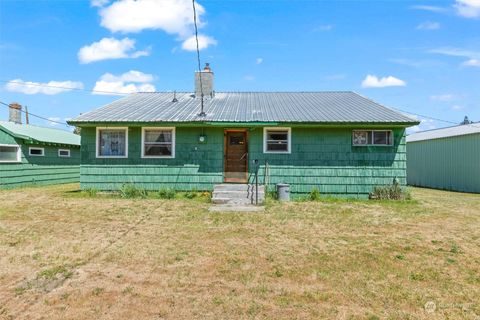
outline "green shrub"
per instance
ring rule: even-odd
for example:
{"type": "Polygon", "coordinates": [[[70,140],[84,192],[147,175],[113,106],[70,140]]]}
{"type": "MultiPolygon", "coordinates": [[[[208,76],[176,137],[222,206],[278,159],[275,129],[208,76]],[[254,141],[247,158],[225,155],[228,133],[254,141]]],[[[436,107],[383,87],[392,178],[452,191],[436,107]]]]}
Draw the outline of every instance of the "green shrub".
{"type": "Polygon", "coordinates": [[[147,194],[146,190],[141,188],[137,188],[134,184],[123,184],[121,188],[120,189],[120,196],[123,198],[146,198],[147,194]]]}
{"type": "Polygon", "coordinates": [[[395,180],[392,185],[380,186],[376,186],[373,190],[369,195],[369,199],[384,200],[410,200],[411,196],[410,192],[406,188],[402,188],[399,183],[395,180]]]}
{"type": "Polygon", "coordinates": [[[197,192],[195,191],[188,191],[184,193],[184,197],[188,199],[192,199],[196,197],[197,196],[197,192]]]}
{"type": "Polygon", "coordinates": [[[85,190],[84,190],[86,194],[90,197],[95,197],[97,195],[98,191],[98,189],[94,188],[89,188],[85,190]]]}
{"type": "Polygon", "coordinates": [[[162,199],[172,199],[175,197],[175,193],[176,193],[174,189],[168,188],[163,188],[158,191],[158,197],[162,199]]]}
{"type": "Polygon", "coordinates": [[[273,189],[274,190],[267,190],[267,198],[270,199],[276,200],[278,199],[277,194],[277,190],[273,189]]]}
{"type": "Polygon", "coordinates": [[[320,199],[320,192],[318,188],[317,187],[313,187],[308,196],[308,199],[311,201],[315,201],[320,199]]]}

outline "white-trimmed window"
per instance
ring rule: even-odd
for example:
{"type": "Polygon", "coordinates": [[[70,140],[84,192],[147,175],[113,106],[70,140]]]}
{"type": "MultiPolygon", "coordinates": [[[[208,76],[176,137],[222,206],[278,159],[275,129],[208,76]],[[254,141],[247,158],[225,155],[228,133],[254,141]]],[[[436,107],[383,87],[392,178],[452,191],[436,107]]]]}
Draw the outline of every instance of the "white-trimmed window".
{"type": "Polygon", "coordinates": [[[154,127],[143,127],[142,130],[142,158],[175,158],[175,127],[152,128],[154,127]]]}
{"type": "Polygon", "coordinates": [[[264,153],[291,153],[291,128],[271,127],[273,128],[264,128],[264,153]]]}
{"type": "Polygon", "coordinates": [[[44,156],[44,148],[34,147],[29,147],[29,155],[32,156],[44,156]]]}
{"type": "Polygon", "coordinates": [[[393,132],[390,130],[354,130],[352,134],[352,145],[357,146],[389,146],[393,145],[393,132]]]}
{"type": "Polygon", "coordinates": [[[0,162],[4,163],[9,162],[20,162],[21,160],[21,150],[20,146],[16,145],[2,144],[0,144],[0,162]]]}
{"type": "Polygon", "coordinates": [[[70,153],[70,149],[58,149],[58,157],[70,157],[71,155],[70,153]]]}
{"type": "Polygon", "coordinates": [[[96,142],[96,158],[124,158],[128,157],[128,128],[124,127],[117,127],[101,128],[97,127],[96,142]]]}

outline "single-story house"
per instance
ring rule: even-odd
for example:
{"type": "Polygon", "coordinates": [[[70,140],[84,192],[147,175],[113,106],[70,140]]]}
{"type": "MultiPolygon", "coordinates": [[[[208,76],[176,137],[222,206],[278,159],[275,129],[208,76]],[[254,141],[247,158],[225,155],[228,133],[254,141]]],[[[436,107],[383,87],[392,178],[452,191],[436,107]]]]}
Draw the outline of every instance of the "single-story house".
{"type": "Polygon", "coordinates": [[[353,92],[214,92],[213,87],[213,72],[208,68],[196,74],[195,93],[158,92],[133,94],[73,119],[69,123],[81,127],[81,189],[117,190],[124,184],[132,183],[142,188],[153,190],[168,187],[178,190],[211,190],[218,183],[252,183],[258,162],[260,183],[273,186],[278,183],[288,183],[293,196],[309,193],[315,187],[323,194],[366,198],[374,186],[391,184],[394,179],[406,185],[406,171],[405,129],[418,121],[353,92]]]}
{"type": "Polygon", "coordinates": [[[10,121],[0,121],[0,189],[4,189],[25,186],[70,183],[79,181],[80,147],[80,136],[63,130],[42,127],[21,123],[21,107],[17,104],[10,104],[10,121]]]}
{"type": "Polygon", "coordinates": [[[407,136],[407,181],[409,185],[456,191],[467,192],[480,193],[480,123],[473,123],[415,133],[407,136]]]}

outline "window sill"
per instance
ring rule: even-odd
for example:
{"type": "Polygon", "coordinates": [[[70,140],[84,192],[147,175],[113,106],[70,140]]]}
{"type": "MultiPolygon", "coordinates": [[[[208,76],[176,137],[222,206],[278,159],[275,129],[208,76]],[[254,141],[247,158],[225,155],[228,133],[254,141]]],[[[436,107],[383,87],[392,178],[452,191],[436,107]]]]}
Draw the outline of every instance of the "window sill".
{"type": "Polygon", "coordinates": [[[145,159],[173,159],[176,157],[172,156],[143,156],[140,158],[145,159]]]}
{"type": "Polygon", "coordinates": [[[129,157],[127,156],[96,156],[96,158],[103,159],[108,159],[112,158],[116,159],[114,158],[119,159],[125,159],[129,157]]]}
{"type": "Polygon", "coordinates": [[[291,154],[291,152],[289,151],[265,151],[262,153],[267,154],[291,154]]]}

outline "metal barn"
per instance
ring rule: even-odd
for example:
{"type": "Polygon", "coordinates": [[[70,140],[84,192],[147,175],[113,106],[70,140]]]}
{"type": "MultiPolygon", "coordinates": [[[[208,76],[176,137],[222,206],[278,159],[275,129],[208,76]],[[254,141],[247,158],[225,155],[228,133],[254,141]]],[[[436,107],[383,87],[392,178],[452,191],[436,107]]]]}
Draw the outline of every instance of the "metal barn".
{"type": "Polygon", "coordinates": [[[480,193],[480,123],[474,123],[451,127],[420,132],[407,136],[407,182],[409,185],[456,191],[467,192],[480,193]]]}

